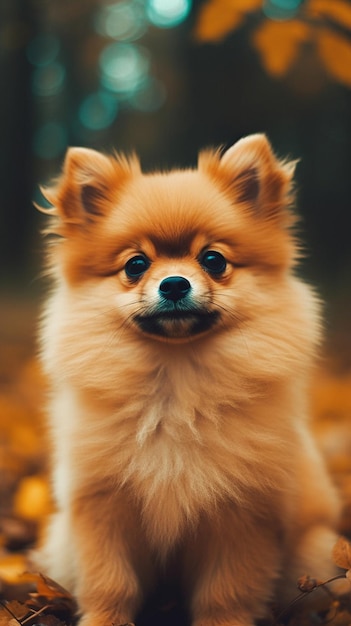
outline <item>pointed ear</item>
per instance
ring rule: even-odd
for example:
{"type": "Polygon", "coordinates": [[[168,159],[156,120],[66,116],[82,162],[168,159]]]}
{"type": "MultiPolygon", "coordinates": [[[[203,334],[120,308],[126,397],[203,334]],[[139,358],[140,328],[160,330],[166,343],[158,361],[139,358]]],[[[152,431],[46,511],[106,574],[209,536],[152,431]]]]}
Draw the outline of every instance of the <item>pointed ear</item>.
{"type": "Polygon", "coordinates": [[[68,148],[63,167],[63,171],[56,186],[43,190],[43,195],[55,208],[50,212],[59,217],[61,222],[66,226],[81,226],[107,213],[110,208],[118,190],[126,179],[132,175],[132,170],[138,167],[136,160],[130,162],[125,158],[107,156],[92,149],[80,148],[68,148]]]}
{"type": "Polygon", "coordinates": [[[271,146],[265,135],[261,134],[255,134],[241,139],[225,152],[220,161],[220,169],[230,187],[235,202],[243,203],[260,216],[273,219],[285,213],[285,209],[292,199],[292,180],[296,163],[278,160],[273,153],[271,146]]]}

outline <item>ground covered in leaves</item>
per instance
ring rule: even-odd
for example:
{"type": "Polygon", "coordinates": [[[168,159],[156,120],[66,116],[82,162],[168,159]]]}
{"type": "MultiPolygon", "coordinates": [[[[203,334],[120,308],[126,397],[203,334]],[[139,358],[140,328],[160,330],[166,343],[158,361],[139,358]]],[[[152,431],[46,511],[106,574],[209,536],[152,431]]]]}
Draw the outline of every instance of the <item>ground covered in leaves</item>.
{"type": "MultiPolygon", "coordinates": [[[[28,573],[27,555],[39,536],[51,507],[47,476],[48,445],[43,424],[43,405],[47,386],[34,355],[33,328],[36,307],[7,306],[0,309],[0,626],[68,626],[76,624],[76,606],[73,598],[55,582],[38,573],[28,573]]],[[[351,371],[346,367],[337,367],[327,361],[316,374],[311,394],[313,428],[326,457],[331,473],[340,490],[344,505],[344,511],[339,533],[351,539],[351,371]]],[[[333,584],[304,577],[298,583],[295,603],[279,615],[272,613],[272,617],[264,625],[312,626],[328,624],[336,626],[351,626],[351,579],[349,592],[341,602],[333,594],[333,584]],[[304,607],[304,597],[315,592],[316,587],[321,587],[326,599],[323,610],[312,612],[304,607]]],[[[178,603],[158,598],[146,609],[138,622],[138,626],[183,626],[188,622],[178,603]]],[[[350,544],[343,540],[335,548],[335,560],[342,569],[342,575],[350,579],[351,559],[350,544]]]]}

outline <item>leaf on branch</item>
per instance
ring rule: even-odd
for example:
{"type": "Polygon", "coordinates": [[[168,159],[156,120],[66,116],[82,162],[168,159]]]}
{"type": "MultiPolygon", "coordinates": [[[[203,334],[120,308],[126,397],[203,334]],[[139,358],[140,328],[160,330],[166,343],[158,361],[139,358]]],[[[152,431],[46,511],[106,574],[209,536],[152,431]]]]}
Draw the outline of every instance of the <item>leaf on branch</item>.
{"type": "Polygon", "coordinates": [[[327,18],[335,22],[348,29],[351,29],[351,5],[347,2],[343,0],[310,0],[310,1],[307,7],[308,13],[313,16],[319,16],[327,18]]]}
{"type": "Polygon", "coordinates": [[[252,34],[252,41],[254,46],[260,55],[262,63],[267,72],[277,77],[284,75],[290,68],[296,60],[298,56],[300,44],[308,39],[310,34],[310,29],[308,25],[298,20],[291,20],[284,22],[270,21],[266,21],[252,34]]]}
{"type": "Polygon", "coordinates": [[[329,29],[325,28],[318,32],[317,43],[318,50],[326,68],[334,78],[343,84],[349,87],[351,86],[351,42],[345,37],[336,33],[329,29]]]}
{"type": "Polygon", "coordinates": [[[261,8],[261,0],[210,0],[201,7],[194,33],[195,39],[200,42],[217,42],[225,38],[231,32],[237,29],[243,22],[247,14],[261,8]]]}

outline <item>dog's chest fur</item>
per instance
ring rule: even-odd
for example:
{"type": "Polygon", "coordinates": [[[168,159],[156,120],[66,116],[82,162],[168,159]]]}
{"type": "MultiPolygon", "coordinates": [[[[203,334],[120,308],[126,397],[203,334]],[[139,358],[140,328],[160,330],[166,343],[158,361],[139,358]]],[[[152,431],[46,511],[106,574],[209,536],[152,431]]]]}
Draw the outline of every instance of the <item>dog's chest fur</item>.
{"type": "Polygon", "coordinates": [[[193,364],[189,363],[180,368],[178,364],[161,369],[148,380],[135,381],[135,393],[116,410],[108,412],[101,407],[89,404],[84,396],[68,388],[61,394],[54,411],[60,413],[60,426],[55,438],[61,439],[58,469],[56,473],[56,489],[58,497],[67,497],[67,492],[79,481],[112,485],[112,489],[121,490],[129,494],[139,511],[140,520],[151,543],[164,553],[179,539],[190,520],[193,528],[203,512],[213,515],[219,503],[228,498],[239,506],[266,487],[261,485],[257,464],[270,466],[272,486],[277,489],[284,475],[273,476],[271,458],[284,455],[285,446],[272,435],[272,429],[263,428],[259,434],[253,426],[251,413],[233,404],[233,383],[230,389],[223,385],[217,388],[204,375],[205,369],[200,370],[193,364]],[[144,390],[139,395],[138,388],[144,390]]]}

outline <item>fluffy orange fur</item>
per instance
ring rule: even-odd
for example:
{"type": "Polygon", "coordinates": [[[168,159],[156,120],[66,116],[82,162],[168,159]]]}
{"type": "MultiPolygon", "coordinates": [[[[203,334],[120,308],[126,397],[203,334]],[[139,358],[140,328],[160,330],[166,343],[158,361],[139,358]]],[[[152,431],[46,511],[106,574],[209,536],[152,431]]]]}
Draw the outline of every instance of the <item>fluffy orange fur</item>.
{"type": "Polygon", "coordinates": [[[52,385],[50,424],[53,446],[53,485],[57,507],[38,557],[42,568],[77,595],[83,626],[105,626],[133,621],[146,597],[163,581],[176,582],[182,591],[194,626],[252,626],[274,598],[283,603],[295,595],[297,577],[306,573],[325,579],[334,573],[330,557],[339,510],[338,500],[308,428],[307,388],[320,336],[319,305],[311,289],[293,274],[299,250],[292,232],[291,190],[294,164],[277,160],[263,134],[242,139],[222,155],[211,151],[200,153],[198,169],[143,174],[136,158],[103,155],[89,149],[69,149],[61,178],[45,193],[53,205],[49,230],[54,236],[47,253],[54,286],[46,307],[41,330],[42,359],[52,385]]]}

